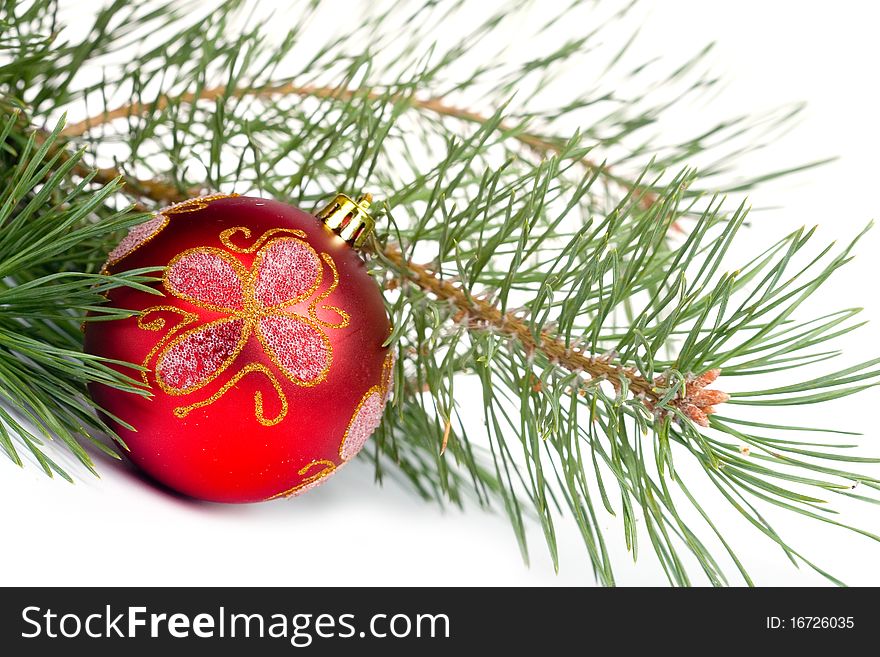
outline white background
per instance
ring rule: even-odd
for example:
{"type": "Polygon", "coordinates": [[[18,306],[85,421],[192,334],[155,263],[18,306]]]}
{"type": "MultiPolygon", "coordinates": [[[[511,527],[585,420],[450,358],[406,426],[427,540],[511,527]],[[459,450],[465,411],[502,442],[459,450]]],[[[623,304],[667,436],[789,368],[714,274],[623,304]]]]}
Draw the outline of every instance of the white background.
{"type": "MultiPolygon", "coordinates": [[[[560,522],[561,572],[555,575],[538,528],[531,532],[532,565],[525,567],[505,518],[480,512],[442,512],[391,485],[381,489],[372,484],[369,466],[356,464],[345,469],[328,484],[295,500],[247,506],[223,506],[189,502],[160,492],[124,465],[100,463],[101,480],[81,475],[73,486],[46,478],[35,467],[20,468],[0,459],[0,497],[3,501],[2,552],[7,561],[0,584],[221,585],[590,585],[594,583],[575,527],[560,522]],[[9,567],[10,559],[21,558],[21,567],[9,567]]],[[[880,217],[878,80],[880,10],[869,2],[801,2],[666,0],[642,5],[644,27],[636,48],[647,57],[660,53],[675,61],[714,39],[719,43],[710,61],[728,84],[709,104],[676,108],[670,123],[680,128],[708,111],[723,116],[804,100],[810,104],[799,126],[751,162],[761,170],[831,155],[841,158],[827,166],[763,187],[751,196],[756,206],[777,208],[756,213],[748,244],[763,244],[803,224],[822,224],[820,238],[847,240],[870,219],[880,217]]],[[[784,514],[770,514],[778,530],[794,545],[849,584],[880,584],[880,544],[827,526],[795,520],[784,514]]],[[[840,273],[812,307],[816,314],[841,307],[864,306],[872,325],[845,339],[850,362],[878,355],[880,316],[876,269],[880,251],[880,230],[876,230],[859,245],[857,259],[840,273]]],[[[774,546],[728,512],[719,510],[719,518],[759,585],[812,584],[824,581],[805,569],[795,570],[774,546]]],[[[875,389],[828,407],[806,407],[798,413],[799,422],[861,430],[866,454],[880,455],[877,413],[880,393],[875,389]]],[[[607,516],[604,523],[621,585],[654,585],[666,582],[645,541],[637,566],[623,548],[619,521],[607,516]]],[[[880,530],[880,507],[848,504],[843,518],[875,532],[880,530]]]]}

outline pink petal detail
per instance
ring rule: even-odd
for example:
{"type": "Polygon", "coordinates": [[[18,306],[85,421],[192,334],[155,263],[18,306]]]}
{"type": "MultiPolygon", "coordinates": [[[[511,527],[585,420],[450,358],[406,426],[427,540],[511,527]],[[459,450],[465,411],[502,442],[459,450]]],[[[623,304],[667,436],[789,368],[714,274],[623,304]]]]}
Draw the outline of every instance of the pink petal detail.
{"type": "Polygon", "coordinates": [[[315,251],[307,243],[295,238],[281,238],[273,241],[259,252],[255,264],[257,268],[254,294],[259,303],[264,307],[271,307],[292,303],[311,294],[321,273],[321,264],[315,251]]]}
{"type": "Polygon", "coordinates": [[[330,357],[330,348],[323,333],[302,318],[294,316],[276,314],[261,317],[259,321],[259,329],[265,349],[284,373],[296,383],[308,384],[321,378],[329,367],[330,357]]]}
{"type": "Polygon", "coordinates": [[[177,256],[170,264],[166,272],[166,285],[172,293],[199,304],[204,304],[216,309],[239,310],[243,308],[242,276],[239,272],[244,270],[233,257],[218,250],[208,249],[196,249],[177,256]]]}
{"type": "Polygon", "coordinates": [[[109,254],[105,266],[115,263],[128,255],[159,233],[167,225],[168,220],[165,216],[158,214],[150,220],[132,227],[127,234],[109,254]]]}
{"type": "Polygon", "coordinates": [[[358,453],[372,434],[380,424],[385,405],[380,393],[374,389],[366,397],[361,404],[346,433],[345,439],[340,451],[341,457],[347,461],[358,453]]]}
{"type": "Polygon", "coordinates": [[[204,384],[226,367],[236,355],[238,345],[242,337],[244,319],[220,320],[203,326],[174,340],[159,358],[156,367],[157,378],[166,386],[175,391],[186,391],[204,384]]]}

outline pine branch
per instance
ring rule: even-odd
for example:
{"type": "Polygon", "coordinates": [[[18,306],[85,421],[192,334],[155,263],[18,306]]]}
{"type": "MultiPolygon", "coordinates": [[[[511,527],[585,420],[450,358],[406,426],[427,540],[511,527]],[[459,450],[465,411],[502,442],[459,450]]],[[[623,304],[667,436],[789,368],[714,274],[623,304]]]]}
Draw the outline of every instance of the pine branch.
{"type": "MultiPolygon", "coordinates": [[[[725,118],[677,144],[662,143],[661,116],[715,84],[697,70],[700,58],[669,70],[628,59],[628,44],[600,43],[603,27],[627,19],[627,11],[576,3],[545,24],[535,20],[529,49],[490,49],[518,7],[495,7],[468,32],[430,46],[438,23],[456,18],[457,3],[400,4],[376,11],[316,49],[296,50],[317,5],[298,6],[290,15],[290,32],[276,40],[265,21],[241,22],[237,1],[209,7],[117,2],[98,13],[91,33],[69,42],[57,38],[51,0],[34,0],[30,11],[3,16],[13,26],[0,71],[2,103],[25,109],[29,118],[8,128],[14,145],[0,172],[5,188],[26,192],[4,208],[0,268],[16,268],[8,314],[25,318],[27,331],[10,322],[11,338],[0,331],[0,389],[56,417],[50,400],[63,398],[69,423],[93,417],[81,389],[76,330],[68,321],[58,337],[56,315],[79,316],[92,307],[91,277],[122,227],[144,217],[118,213],[133,200],[145,212],[208,189],[263,194],[307,208],[336,190],[369,189],[385,197],[385,213],[368,265],[383,284],[398,357],[395,406],[366,453],[380,481],[395,477],[429,500],[460,505],[468,501],[505,510],[526,557],[525,524],[535,517],[556,563],[556,524],[563,512],[577,525],[598,582],[615,583],[600,516],[615,513],[634,557],[646,536],[672,584],[690,584],[695,569],[714,585],[726,584],[729,566],[753,583],[704,494],[678,469],[683,459],[696,466],[705,483],[786,556],[836,581],[769,524],[762,512],[769,506],[839,526],[831,502],[838,495],[878,504],[880,478],[870,471],[880,460],[851,455],[852,446],[781,419],[761,424],[747,410],[822,403],[876,386],[880,376],[877,359],[827,370],[840,351],[832,345],[860,327],[855,308],[800,318],[812,297],[850,257],[855,244],[811,252],[813,230],[796,229],[750,260],[730,269],[727,254],[748,219],[745,205],[735,208],[700,189],[745,189],[780,172],[736,180],[736,157],[761,144],[793,114],[725,118]],[[74,191],[75,239],[54,243],[61,204],[45,205],[42,188],[74,191]],[[85,148],[72,157],[50,133],[31,133],[69,109],[94,118],[66,129],[67,139],[85,148]],[[45,154],[38,184],[22,186],[21,145],[32,142],[45,154]],[[567,41],[542,41],[543,30],[559,20],[597,28],[567,41]],[[462,379],[479,385],[485,432],[468,421],[462,379]],[[35,391],[23,390],[21,372],[36,357],[53,373],[35,391]],[[539,108],[543,89],[557,81],[576,91],[563,106],[539,108]],[[716,415],[709,412],[726,395],[707,389],[720,368],[737,389],[716,415]],[[787,372],[787,384],[773,387],[760,381],[772,372],[787,372]],[[88,190],[122,175],[126,186],[88,190]],[[569,70],[599,72],[563,84],[569,70]],[[31,242],[38,243],[35,260],[17,253],[31,242]],[[702,162],[700,176],[684,163],[702,162]],[[602,88],[617,75],[625,84],[602,88]]],[[[134,273],[100,285],[142,284],[134,273]]]]}
{"type": "MultiPolygon", "coordinates": [[[[585,354],[565,345],[563,341],[544,330],[536,337],[526,324],[510,312],[501,313],[496,306],[468,294],[422,265],[406,259],[398,247],[387,244],[381,251],[381,255],[398,269],[400,275],[441,300],[449,301],[470,319],[481,323],[481,328],[488,328],[518,341],[530,352],[540,351],[550,362],[557,363],[576,374],[585,373],[598,380],[609,380],[619,391],[621,378],[627,379],[627,388],[632,394],[648,403],[653,410],[662,400],[672,408],[678,408],[691,420],[703,426],[708,426],[707,414],[715,412],[714,406],[728,400],[728,394],[715,390],[702,392],[703,386],[714,381],[721,370],[714,370],[697,377],[688,372],[691,385],[677,393],[675,397],[664,399],[668,391],[662,378],[652,382],[642,377],[632,368],[625,368],[611,363],[609,359],[585,354]]],[[[131,180],[113,168],[97,170],[95,176],[100,180],[124,179],[130,186],[124,192],[136,202],[145,198],[155,203],[178,203],[190,198],[163,182],[155,180],[131,180]]],[[[62,130],[61,135],[77,135],[80,129],[78,125],[74,130],[62,130]]],[[[449,437],[446,430],[443,445],[449,437]]]]}
{"type": "MultiPolygon", "coordinates": [[[[139,199],[147,198],[158,203],[172,204],[184,198],[177,189],[161,181],[155,180],[141,180],[124,174],[114,167],[94,168],[83,163],[79,157],[71,154],[66,140],[56,140],[53,134],[43,129],[33,127],[22,117],[19,121],[21,128],[34,136],[35,143],[41,146],[47,144],[49,156],[57,157],[60,163],[73,162],[72,173],[79,178],[100,186],[115,185],[120,182],[136,193],[126,195],[132,198],[136,211],[145,212],[148,208],[140,203],[139,199]]],[[[188,197],[197,196],[200,190],[194,189],[188,197]]],[[[64,136],[64,129],[59,135],[64,136]]]]}
{"type": "MultiPolygon", "coordinates": [[[[91,130],[118,119],[127,119],[165,110],[170,106],[196,103],[200,101],[212,102],[249,96],[257,98],[267,98],[289,96],[307,96],[327,100],[349,101],[359,97],[388,104],[402,104],[442,116],[482,125],[489,124],[490,118],[471,110],[450,105],[441,98],[418,99],[413,97],[371,89],[351,89],[347,88],[296,84],[289,82],[257,88],[229,88],[222,86],[203,89],[198,94],[186,93],[173,97],[163,94],[151,102],[127,102],[65,127],[61,135],[74,138],[82,137],[91,130]]],[[[496,128],[500,132],[511,134],[517,141],[530,148],[541,156],[562,151],[564,144],[501,122],[496,128]]],[[[579,161],[588,170],[598,172],[619,184],[625,191],[635,193],[645,208],[649,208],[656,200],[656,196],[648,190],[613,175],[609,166],[584,157],[579,161]]],[[[171,202],[178,197],[168,194],[160,183],[160,187],[150,187],[150,197],[161,202],[171,202]]],[[[140,181],[140,185],[154,185],[156,181],[140,181]]]]}
{"type": "Polygon", "coordinates": [[[0,225],[4,226],[0,242],[0,312],[0,446],[15,464],[24,465],[19,452],[22,446],[49,476],[56,474],[71,482],[71,476],[44,450],[44,439],[59,439],[86,468],[95,473],[94,461],[81,442],[117,459],[119,454],[94,436],[114,434],[102,420],[91,413],[85,383],[99,382],[139,395],[149,394],[138,380],[111,367],[112,361],[83,354],[80,347],[79,326],[83,321],[101,321],[131,316],[131,312],[103,307],[107,290],[124,285],[153,293],[154,272],[142,270],[111,276],[91,272],[87,261],[70,268],[75,253],[95,238],[105,239],[142,221],[145,215],[109,211],[103,204],[120,189],[118,178],[90,194],[85,189],[94,182],[93,173],[81,163],[82,153],[65,153],[57,143],[61,125],[48,134],[30,130],[22,140],[16,132],[22,121],[17,111],[7,116],[0,131],[0,157],[4,162],[0,191],[0,225]],[[87,172],[79,185],[70,181],[76,172],[87,172]],[[101,217],[100,225],[89,218],[95,214],[101,217]]]}

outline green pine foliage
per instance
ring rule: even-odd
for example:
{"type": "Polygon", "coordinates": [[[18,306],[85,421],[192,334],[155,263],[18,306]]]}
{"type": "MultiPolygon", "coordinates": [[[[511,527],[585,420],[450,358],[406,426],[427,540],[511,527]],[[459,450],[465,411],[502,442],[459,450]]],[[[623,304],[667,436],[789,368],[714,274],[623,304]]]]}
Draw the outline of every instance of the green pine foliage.
{"type": "Polygon", "coordinates": [[[101,382],[142,395],[147,393],[133,378],[123,377],[104,360],[82,353],[80,325],[87,313],[94,312],[94,319],[108,320],[131,313],[103,307],[103,293],[118,285],[130,285],[153,291],[145,284],[153,280],[147,271],[133,271],[116,277],[95,273],[97,259],[107,236],[143,220],[143,215],[111,209],[107,200],[120,191],[117,181],[95,192],[89,191],[92,175],[73,181],[72,172],[83,154],[69,156],[54,148],[60,126],[44,137],[23,128],[19,111],[9,112],[0,131],[0,177],[0,278],[0,398],[0,446],[15,463],[22,464],[15,442],[26,449],[45,472],[71,479],[44,448],[44,440],[59,439],[87,469],[94,471],[93,461],[81,443],[87,443],[116,458],[118,454],[97,437],[111,432],[95,414],[82,386],[91,381],[101,382]]]}
{"type": "Polygon", "coordinates": [[[877,504],[880,480],[868,474],[878,459],[852,456],[836,430],[762,423],[750,411],[759,407],[825,403],[878,384],[880,358],[849,366],[835,365],[841,338],[860,326],[857,309],[819,309],[808,300],[851,256],[853,248],[816,245],[812,230],[799,229],[742,263],[726,257],[748,218],[747,205],[732,206],[722,197],[800,168],[737,179],[736,158],[785,125],[796,109],[765,117],[728,117],[681,143],[667,144],[655,132],[660,118],[680,102],[710,90],[716,81],[701,71],[704,51],[682,66],[629,62],[631,40],[606,40],[606,31],[639,7],[574,2],[523,35],[520,3],[501,3],[453,40],[435,41],[436,25],[457,20],[463,2],[379,3],[355,23],[341,26],[315,1],[271,17],[240,2],[114,2],[98,12],[88,33],[64,29],[72,9],[48,0],[5,3],[0,11],[0,271],[0,445],[17,464],[25,451],[48,472],[67,476],[44,441],[55,438],[91,469],[86,443],[113,454],[84,384],[96,380],[148,395],[136,382],[79,350],[81,321],[110,321],[127,313],[102,306],[102,293],[115,285],[147,286],[157,272],[102,276],[99,265],[122,231],[164,204],[206,191],[262,194],[312,210],[334,192],[369,190],[383,203],[379,227],[366,256],[386,295],[397,360],[394,404],[363,457],[374,464],[377,480],[396,478],[427,499],[459,506],[470,502],[507,513],[526,557],[525,526],[538,521],[556,563],[556,523],[576,522],[598,582],[611,585],[615,577],[601,528],[605,514],[614,513],[634,555],[649,542],[672,584],[692,584],[694,562],[712,585],[730,582],[709,544],[720,544],[743,581],[752,582],[713,513],[693,495],[693,466],[773,546],[833,579],[775,531],[760,512],[771,505],[837,526],[832,501],[837,494],[877,504]],[[720,367],[719,387],[736,376],[736,391],[702,427],[682,403],[694,376],[720,367]],[[461,381],[476,381],[482,389],[485,427],[462,420],[461,381]],[[594,27],[562,44],[541,39],[556,23],[570,20],[594,27]],[[567,81],[572,94],[563,107],[542,106],[542,92],[567,81]],[[768,388],[762,375],[783,371],[788,384],[768,388]],[[606,89],[604,77],[627,82],[606,89]]]}

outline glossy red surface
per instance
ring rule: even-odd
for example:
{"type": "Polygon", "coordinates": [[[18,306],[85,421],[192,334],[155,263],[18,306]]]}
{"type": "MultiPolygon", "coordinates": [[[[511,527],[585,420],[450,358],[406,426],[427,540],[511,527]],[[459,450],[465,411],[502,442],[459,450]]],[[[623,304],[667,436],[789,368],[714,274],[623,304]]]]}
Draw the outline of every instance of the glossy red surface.
{"type": "Polygon", "coordinates": [[[253,502],[305,490],[334,472],[356,445],[342,446],[348,432],[357,442],[376,421],[375,409],[361,402],[389,388],[390,359],[381,344],[391,331],[377,283],[368,274],[358,253],[305,212],[279,202],[249,197],[230,197],[169,210],[167,225],[139,247],[108,267],[110,272],[150,266],[166,266],[177,257],[159,296],[127,288],[111,291],[111,305],[141,311],[141,317],[86,324],[85,349],[91,354],[147,365],[152,398],[145,399],[98,384],[90,388],[95,401],[109,412],[137,428],[135,433],[109,420],[129,448],[130,459],[158,481],[191,497],[220,502],[253,502]],[[333,287],[333,271],[323,254],[329,256],[338,273],[338,285],[325,297],[321,296],[333,287]],[[305,243],[321,260],[307,260],[305,243]],[[317,270],[321,281],[311,286],[317,270]],[[209,322],[216,328],[201,330],[209,322]]]}

